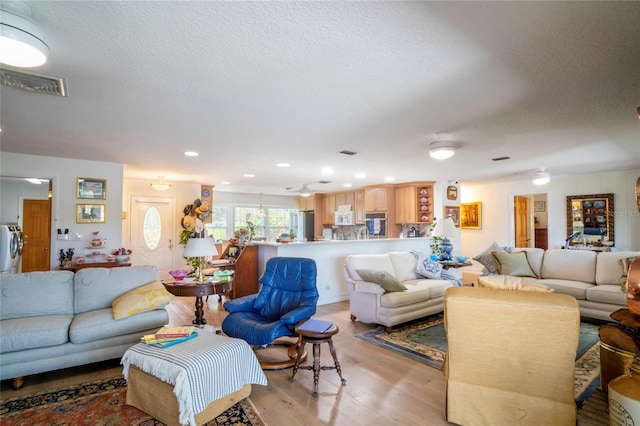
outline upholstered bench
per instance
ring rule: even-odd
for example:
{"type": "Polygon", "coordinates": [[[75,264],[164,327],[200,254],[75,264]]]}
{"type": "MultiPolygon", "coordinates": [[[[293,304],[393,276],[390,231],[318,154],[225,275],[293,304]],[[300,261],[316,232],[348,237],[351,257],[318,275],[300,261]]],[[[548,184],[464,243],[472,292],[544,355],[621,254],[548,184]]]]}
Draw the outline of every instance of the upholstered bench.
{"type": "Polygon", "coordinates": [[[139,409],[165,424],[200,425],[216,417],[233,405],[250,394],[252,384],[267,385],[267,380],[253,351],[245,341],[218,335],[202,330],[198,330],[198,337],[167,348],[160,348],[140,343],[131,347],[122,357],[123,373],[128,383],[126,403],[139,409]]]}

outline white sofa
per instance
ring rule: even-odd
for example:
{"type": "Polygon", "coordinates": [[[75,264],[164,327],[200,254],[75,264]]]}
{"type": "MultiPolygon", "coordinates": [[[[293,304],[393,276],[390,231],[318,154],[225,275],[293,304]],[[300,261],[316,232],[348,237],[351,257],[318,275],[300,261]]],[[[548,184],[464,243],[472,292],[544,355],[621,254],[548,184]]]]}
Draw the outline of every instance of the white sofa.
{"type": "Polygon", "coordinates": [[[623,269],[620,259],[640,256],[640,252],[633,251],[605,252],[599,253],[587,250],[572,250],[556,249],[546,250],[535,248],[514,248],[513,253],[522,251],[526,253],[528,262],[536,278],[526,277],[526,283],[541,284],[553,288],[555,293],[567,294],[573,296],[579,303],[581,316],[609,321],[611,313],[626,306],[626,293],[620,288],[623,280],[623,269]]]}
{"type": "Polygon", "coordinates": [[[440,312],[444,311],[444,293],[447,288],[454,286],[453,281],[440,279],[426,279],[416,273],[417,259],[411,252],[390,252],[383,254],[357,254],[347,256],[344,263],[344,272],[350,295],[350,312],[352,320],[383,325],[390,331],[392,326],[440,312]],[[357,270],[370,269],[384,271],[396,277],[400,282],[406,286],[407,290],[396,292],[387,292],[378,284],[363,280],[357,270]]]}

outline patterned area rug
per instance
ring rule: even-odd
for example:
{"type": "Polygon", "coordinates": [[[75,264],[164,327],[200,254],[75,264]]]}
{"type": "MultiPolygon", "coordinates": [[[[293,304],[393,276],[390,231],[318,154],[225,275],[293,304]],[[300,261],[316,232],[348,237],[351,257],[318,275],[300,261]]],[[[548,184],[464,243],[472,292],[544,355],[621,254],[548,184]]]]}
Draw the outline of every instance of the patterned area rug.
{"type": "MultiPolygon", "coordinates": [[[[0,402],[0,424],[4,426],[31,425],[74,426],[78,425],[161,426],[162,424],[136,408],[126,405],[126,382],[122,376],[117,378],[97,381],[0,402]]],[[[210,426],[265,426],[251,400],[247,397],[205,425],[210,426]]]]}
{"type": "MultiPolygon", "coordinates": [[[[393,330],[391,333],[386,333],[383,327],[357,334],[356,337],[384,348],[403,355],[438,369],[442,368],[447,348],[446,336],[443,321],[443,314],[438,314],[393,330]]],[[[575,366],[575,396],[578,407],[581,407],[584,403],[598,387],[600,383],[600,370],[598,325],[582,322],[580,329],[580,337],[575,366]]]]}

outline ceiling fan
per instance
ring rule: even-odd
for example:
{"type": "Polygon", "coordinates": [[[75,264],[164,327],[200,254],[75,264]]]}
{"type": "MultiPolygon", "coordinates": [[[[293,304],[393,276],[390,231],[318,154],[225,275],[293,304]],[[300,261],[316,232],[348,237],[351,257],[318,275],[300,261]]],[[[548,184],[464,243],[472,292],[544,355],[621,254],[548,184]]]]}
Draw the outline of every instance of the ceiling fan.
{"type": "Polygon", "coordinates": [[[286,191],[293,192],[298,192],[300,196],[305,197],[312,195],[312,191],[310,190],[308,186],[310,184],[303,184],[302,187],[298,188],[294,187],[286,187],[282,188],[286,191]]]}

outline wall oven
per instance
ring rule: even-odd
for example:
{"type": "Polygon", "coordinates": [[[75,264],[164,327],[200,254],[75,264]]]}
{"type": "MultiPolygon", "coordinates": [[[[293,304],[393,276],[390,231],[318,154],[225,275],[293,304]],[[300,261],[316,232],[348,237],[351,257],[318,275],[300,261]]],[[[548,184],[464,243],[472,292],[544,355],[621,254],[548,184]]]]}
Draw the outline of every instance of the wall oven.
{"type": "Polygon", "coordinates": [[[366,213],[365,218],[365,222],[368,230],[369,236],[386,237],[387,233],[387,229],[386,222],[387,219],[385,211],[381,213],[366,213]]]}

